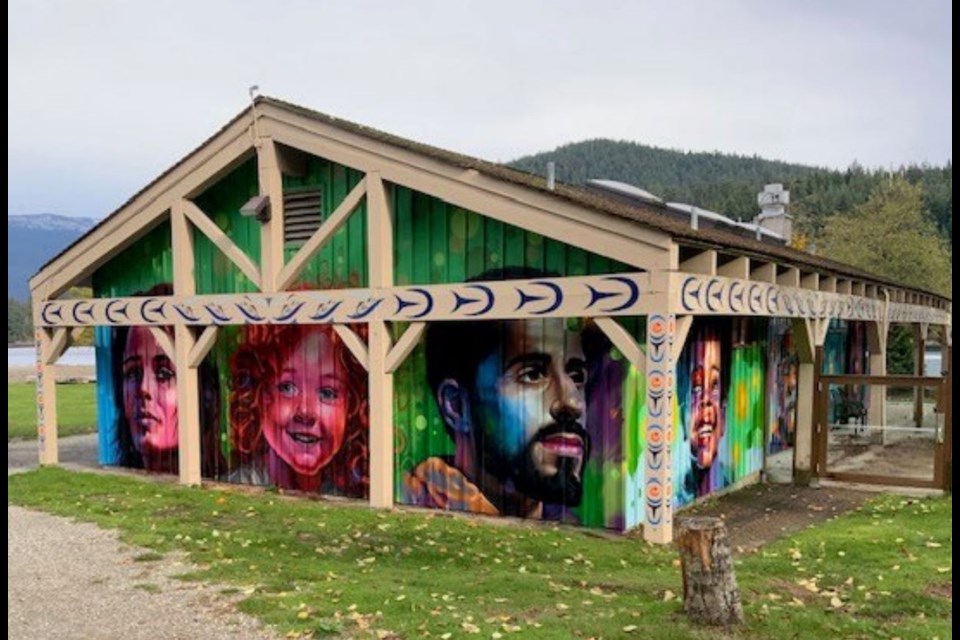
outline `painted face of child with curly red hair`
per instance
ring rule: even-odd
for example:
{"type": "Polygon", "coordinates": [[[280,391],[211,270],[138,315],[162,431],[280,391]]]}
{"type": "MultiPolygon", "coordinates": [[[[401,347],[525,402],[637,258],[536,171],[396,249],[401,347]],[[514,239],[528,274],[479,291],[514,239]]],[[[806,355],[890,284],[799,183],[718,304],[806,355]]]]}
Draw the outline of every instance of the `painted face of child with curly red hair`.
{"type": "Polygon", "coordinates": [[[347,374],[336,356],[339,346],[334,344],[328,332],[311,332],[300,337],[291,350],[281,357],[272,387],[264,391],[261,424],[262,434],[273,451],[297,473],[307,476],[315,475],[328,464],[344,443],[348,412],[348,393],[347,374]]]}

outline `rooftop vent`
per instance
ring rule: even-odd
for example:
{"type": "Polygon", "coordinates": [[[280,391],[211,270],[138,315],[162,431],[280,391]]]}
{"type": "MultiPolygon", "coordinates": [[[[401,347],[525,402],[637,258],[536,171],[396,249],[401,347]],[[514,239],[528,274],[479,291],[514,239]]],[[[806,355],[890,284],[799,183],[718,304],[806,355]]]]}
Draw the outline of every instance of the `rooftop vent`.
{"type": "Polygon", "coordinates": [[[758,194],[757,201],[761,210],[755,221],[758,226],[781,237],[786,244],[790,243],[792,236],[792,216],[786,211],[789,203],[789,191],[784,189],[781,183],[766,184],[763,190],[758,194]]]}

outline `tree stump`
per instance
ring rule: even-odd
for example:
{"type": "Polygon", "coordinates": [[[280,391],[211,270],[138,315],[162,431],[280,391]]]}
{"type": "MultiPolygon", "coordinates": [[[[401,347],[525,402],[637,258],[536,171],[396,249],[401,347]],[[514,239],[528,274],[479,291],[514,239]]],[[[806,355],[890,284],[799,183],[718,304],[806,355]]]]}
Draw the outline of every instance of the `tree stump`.
{"type": "Polygon", "coordinates": [[[742,623],[743,615],[740,594],[736,583],[727,531],[722,519],[714,517],[687,517],[677,521],[677,544],[680,553],[683,578],[683,597],[685,613],[695,623],[713,625],[729,625],[742,623]]]}

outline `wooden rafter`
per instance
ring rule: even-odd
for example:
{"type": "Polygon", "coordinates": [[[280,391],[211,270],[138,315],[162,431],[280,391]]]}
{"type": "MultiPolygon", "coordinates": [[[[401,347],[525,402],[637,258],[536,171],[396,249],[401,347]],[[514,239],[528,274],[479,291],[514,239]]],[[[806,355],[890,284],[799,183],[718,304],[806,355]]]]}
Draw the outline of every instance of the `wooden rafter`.
{"type": "Polygon", "coordinates": [[[241,271],[258,289],[262,289],[261,275],[258,267],[226,234],[222,229],[218,226],[200,209],[192,201],[183,201],[183,212],[193,225],[213,242],[221,252],[237,266],[241,271]]]}
{"type": "Polygon", "coordinates": [[[218,332],[218,326],[207,326],[196,340],[190,351],[188,360],[189,366],[194,368],[199,367],[202,362],[212,347],[216,339],[218,332]]]}
{"type": "Polygon", "coordinates": [[[396,371],[417,345],[427,326],[425,322],[415,322],[410,324],[388,353],[385,366],[387,373],[392,373],[396,371]]]}

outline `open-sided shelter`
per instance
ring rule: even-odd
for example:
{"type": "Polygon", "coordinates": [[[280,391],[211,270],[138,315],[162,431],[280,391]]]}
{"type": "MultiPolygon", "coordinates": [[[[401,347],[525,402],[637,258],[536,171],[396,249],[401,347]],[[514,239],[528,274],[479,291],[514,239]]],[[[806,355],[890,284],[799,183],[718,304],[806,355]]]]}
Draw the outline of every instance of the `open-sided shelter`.
{"type": "MultiPolygon", "coordinates": [[[[58,462],[53,367],[79,327],[96,326],[101,462],[175,473],[188,485],[205,479],[262,484],[367,499],[374,508],[403,504],[564,521],[622,530],[642,525],[648,540],[670,541],[674,509],[712,492],[759,479],[766,455],[790,447],[795,478],[802,483],[826,473],[826,406],[835,401],[824,391],[823,374],[847,375],[854,384],[884,373],[886,340],[891,322],[940,329],[946,345],[952,336],[950,301],[790,247],[682,218],[654,199],[624,201],[395,137],[271,98],[261,98],[40,270],[31,280],[37,338],[40,462],[58,462]],[[92,285],[93,299],[67,299],[69,288],[92,285]]],[[[942,486],[950,475],[950,416],[948,411],[931,486],[942,486]]],[[[884,394],[861,395],[864,421],[882,424],[884,394]]]]}

